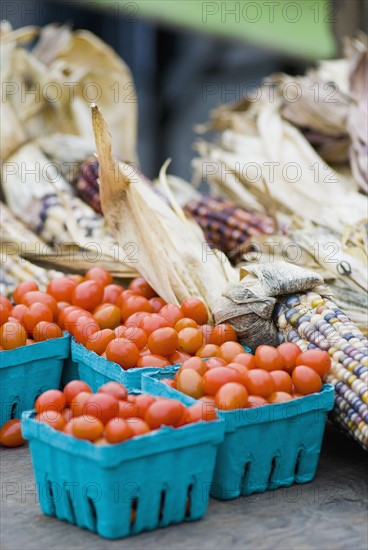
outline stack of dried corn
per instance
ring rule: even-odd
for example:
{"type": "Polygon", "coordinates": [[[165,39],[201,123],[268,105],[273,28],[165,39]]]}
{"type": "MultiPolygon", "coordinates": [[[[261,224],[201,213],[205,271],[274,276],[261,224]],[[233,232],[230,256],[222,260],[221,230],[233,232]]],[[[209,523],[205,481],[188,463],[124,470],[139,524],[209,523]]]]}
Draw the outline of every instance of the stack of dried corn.
{"type": "Polygon", "coordinates": [[[218,249],[225,253],[232,261],[236,261],[242,253],[242,245],[250,241],[255,237],[263,234],[272,235],[275,230],[273,219],[263,214],[250,212],[236,205],[237,204],[229,199],[217,196],[204,196],[188,203],[185,207],[185,212],[193,217],[201,227],[207,240],[213,247],[218,249]]]}
{"type": "Polygon", "coordinates": [[[45,290],[50,280],[63,274],[54,270],[48,270],[35,265],[29,261],[21,257],[17,254],[8,254],[4,251],[0,251],[0,261],[1,265],[0,276],[0,294],[7,296],[11,296],[19,283],[31,279],[37,282],[41,290],[45,290]]]}
{"type": "Polygon", "coordinates": [[[367,383],[368,367],[368,341],[356,326],[342,310],[329,298],[315,292],[309,292],[305,294],[289,296],[275,307],[275,321],[278,327],[280,341],[294,342],[303,350],[314,348],[319,348],[328,352],[332,360],[332,368],[324,380],[335,386],[335,407],[332,413],[332,419],[362,445],[363,449],[368,450],[368,387],[367,383]]]}

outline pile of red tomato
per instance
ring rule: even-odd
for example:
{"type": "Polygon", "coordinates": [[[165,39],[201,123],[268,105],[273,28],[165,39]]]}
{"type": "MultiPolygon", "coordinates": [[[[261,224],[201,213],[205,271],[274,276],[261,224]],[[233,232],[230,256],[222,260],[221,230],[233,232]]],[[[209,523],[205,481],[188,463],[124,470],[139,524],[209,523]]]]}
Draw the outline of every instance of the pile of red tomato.
{"type": "Polygon", "coordinates": [[[265,345],[259,346],[254,355],[245,352],[241,345],[233,341],[222,344],[216,354],[206,361],[199,357],[193,357],[186,360],[176,373],[174,379],[162,379],[164,383],[192,397],[222,410],[228,410],[258,407],[264,405],[284,402],[320,391],[322,386],[322,377],[329,371],[331,364],[330,356],[324,351],[313,349],[302,352],[295,343],[284,343],[276,348],[265,345]]]}
{"type": "Polygon", "coordinates": [[[214,327],[208,324],[208,312],[204,303],[196,298],[188,298],[180,306],[165,303],[141,276],[129,283],[128,289],[113,283],[111,274],[104,269],[95,267],[89,270],[85,276],[64,276],[50,281],[46,292],[41,292],[34,281],[25,281],[16,288],[13,298],[14,304],[1,295],[0,312],[0,349],[8,350],[40,341],[62,336],[63,329],[72,334],[76,341],[86,346],[90,350],[118,364],[124,369],[149,366],[158,367],[180,363],[194,355],[206,358],[224,342],[237,340],[236,334],[230,325],[225,324],[214,327]]]}
{"type": "MultiPolygon", "coordinates": [[[[47,424],[57,430],[76,438],[90,441],[100,445],[119,443],[131,438],[148,433],[165,425],[177,428],[200,420],[209,421],[217,418],[215,408],[204,407],[204,404],[196,404],[186,408],[179,400],[155,397],[147,394],[132,395],[128,393],[124,385],[117,382],[109,382],[104,385],[94,394],[87,383],[77,380],[73,380],[66,385],[63,391],[55,390],[49,390],[40,395],[35,402],[36,415],[35,420],[47,424]]],[[[0,443],[9,446],[17,446],[23,443],[20,432],[20,421],[11,420],[2,427],[0,434],[0,443]],[[16,425],[19,430],[15,438],[16,425]]]]}

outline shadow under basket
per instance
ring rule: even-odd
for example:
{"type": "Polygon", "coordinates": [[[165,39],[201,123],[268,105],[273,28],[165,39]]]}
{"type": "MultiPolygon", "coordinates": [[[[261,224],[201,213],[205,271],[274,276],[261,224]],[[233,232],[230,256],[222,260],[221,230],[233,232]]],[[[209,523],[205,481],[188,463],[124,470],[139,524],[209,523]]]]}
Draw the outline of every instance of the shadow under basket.
{"type": "Polygon", "coordinates": [[[145,435],[114,445],[97,446],[56,431],[47,425],[34,421],[34,411],[22,413],[22,430],[24,437],[29,440],[30,448],[41,508],[44,514],[64,520],[110,539],[121,538],[173,524],[201,519],[207,510],[210,488],[218,445],[223,438],[224,426],[221,421],[201,422],[176,429],[165,427],[145,435]]]}
{"type": "Polygon", "coordinates": [[[91,389],[95,392],[104,384],[111,381],[117,381],[129,388],[141,389],[141,375],[156,372],[157,367],[151,367],[133,368],[125,370],[119,365],[102,357],[87,349],[81,344],[77,343],[72,337],[71,344],[71,358],[74,364],[77,364],[78,372],[78,377],[90,385],[91,389]]]}
{"type": "MultiPolygon", "coordinates": [[[[333,408],[334,400],[334,390],[332,385],[325,384],[320,392],[287,402],[250,409],[239,409],[231,411],[218,411],[219,416],[225,422],[225,437],[218,449],[213,481],[210,495],[218,499],[226,500],[288,486],[294,483],[306,483],[312,481],[315,475],[318,463],[326,420],[327,412],[333,408]]],[[[173,378],[177,368],[173,367],[142,376],[142,389],[154,395],[179,399],[186,405],[194,404],[195,400],[161,382],[162,378],[173,378]]]]}
{"type": "Polygon", "coordinates": [[[12,418],[20,418],[23,411],[31,409],[37,397],[46,390],[59,388],[64,362],[70,355],[70,335],[64,335],[63,337],[40,342],[28,346],[24,346],[11,350],[0,352],[0,391],[1,409],[0,426],[12,418]]]}

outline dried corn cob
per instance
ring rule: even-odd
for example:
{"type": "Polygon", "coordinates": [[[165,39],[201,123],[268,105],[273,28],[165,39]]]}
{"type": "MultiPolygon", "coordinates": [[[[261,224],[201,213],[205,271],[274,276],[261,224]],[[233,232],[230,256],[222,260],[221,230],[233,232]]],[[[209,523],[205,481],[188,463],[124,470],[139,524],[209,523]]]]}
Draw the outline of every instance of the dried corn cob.
{"type": "Polygon", "coordinates": [[[81,166],[81,170],[79,176],[74,184],[76,189],[77,195],[96,212],[102,214],[99,189],[98,178],[99,162],[93,157],[91,157],[81,166]]]}
{"type": "Polygon", "coordinates": [[[330,418],[341,428],[361,444],[364,449],[368,451],[368,387],[367,383],[368,367],[368,341],[356,326],[342,310],[329,298],[315,292],[309,292],[305,294],[289,296],[275,307],[275,320],[279,330],[279,341],[287,341],[296,343],[302,350],[318,348],[328,352],[332,360],[331,369],[324,380],[335,386],[335,406],[330,418]]]}
{"type": "Polygon", "coordinates": [[[186,213],[191,215],[201,227],[204,232],[207,241],[214,247],[222,251],[230,258],[235,261],[241,253],[241,246],[256,236],[264,234],[274,234],[274,221],[269,217],[260,213],[252,213],[238,206],[232,201],[226,198],[215,196],[204,196],[196,200],[192,201],[185,206],[186,213]]]}
{"type": "Polygon", "coordinates": [[[62,273],[54,270],[47,270],[35,265],[16,254],[7,254],[1,250],[0,255],[1,270],[0,275],[0,293],[6,296],[12,295],[16,286],[21,282],[32,279],[38,283],[41,290],[45,290],[46,287],[49,281],[53,278],[63,275],[62,273]]]}

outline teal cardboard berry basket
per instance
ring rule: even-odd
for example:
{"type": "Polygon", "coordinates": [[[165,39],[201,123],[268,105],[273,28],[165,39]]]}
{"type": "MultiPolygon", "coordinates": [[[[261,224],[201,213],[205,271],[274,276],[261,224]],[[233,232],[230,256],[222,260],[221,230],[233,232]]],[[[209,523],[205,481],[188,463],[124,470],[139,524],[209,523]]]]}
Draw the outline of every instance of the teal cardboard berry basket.
{"type": "MultiPolygon", "coordinates": [[[[287,486],[297,483],[306,483],[313,480],[318,464],[327,414],[334,406],[334,387],[325,383],[320,393],[310,395],[285,403],[269,405],[252,409],[239,409],[232,411],[218,411],[219,416],[225,422],[225,437],[218,450],[211,492],[211,496],[221,500],[226,500],[287,486]]],[[[178,368],[172,367],[144,375],[142,381],[142,389],[154,395],[180,399],[186,406],[195,403],[194,399],[170,387],[161,381],[164,378],[173,378],[178,368]]]]}
{"type": "Polygon", "coordinates": [[[20,418],[23,411],[31,409],[37,397],[43,392],[49,389],[59,388],[64,362],[70,355],[70,335],[64,335],[63,337],[20,347],[13,350],[3,351],[0,354],[0,390],[1,410],[0,425],[13,418],[20,418]]]}
{"type": "Polygon", "coordinates": [[[100,386],[110,381],[116,381],[125,385],[126,387],[140,389],[141,387],[141,378],[144,373],[148,374],[157,371],[157,367],[151,367],[133,368],[125,370],[119,365],[102,357],[87,349],[81,344],[77,343],[72,337],[71,344],[71,358],[73,362],[77,364],[78,374],[79,378],[89,384],[93,391],[97,391],[100,386]]]}
{"type": "Polygon", "coordinates": [[[66,521],[110,539],[121,538],[177,523],[201,519],[206,512],[218,445],[223,439],[224,425],[222,421],[200,422],[178,428],[166,427],[115,445],[98,446],[86,441],[81,441],[34,420],[34,411],[22,413],[22,433],[29,442],[41,509],[44,514],[66,521]]]}

